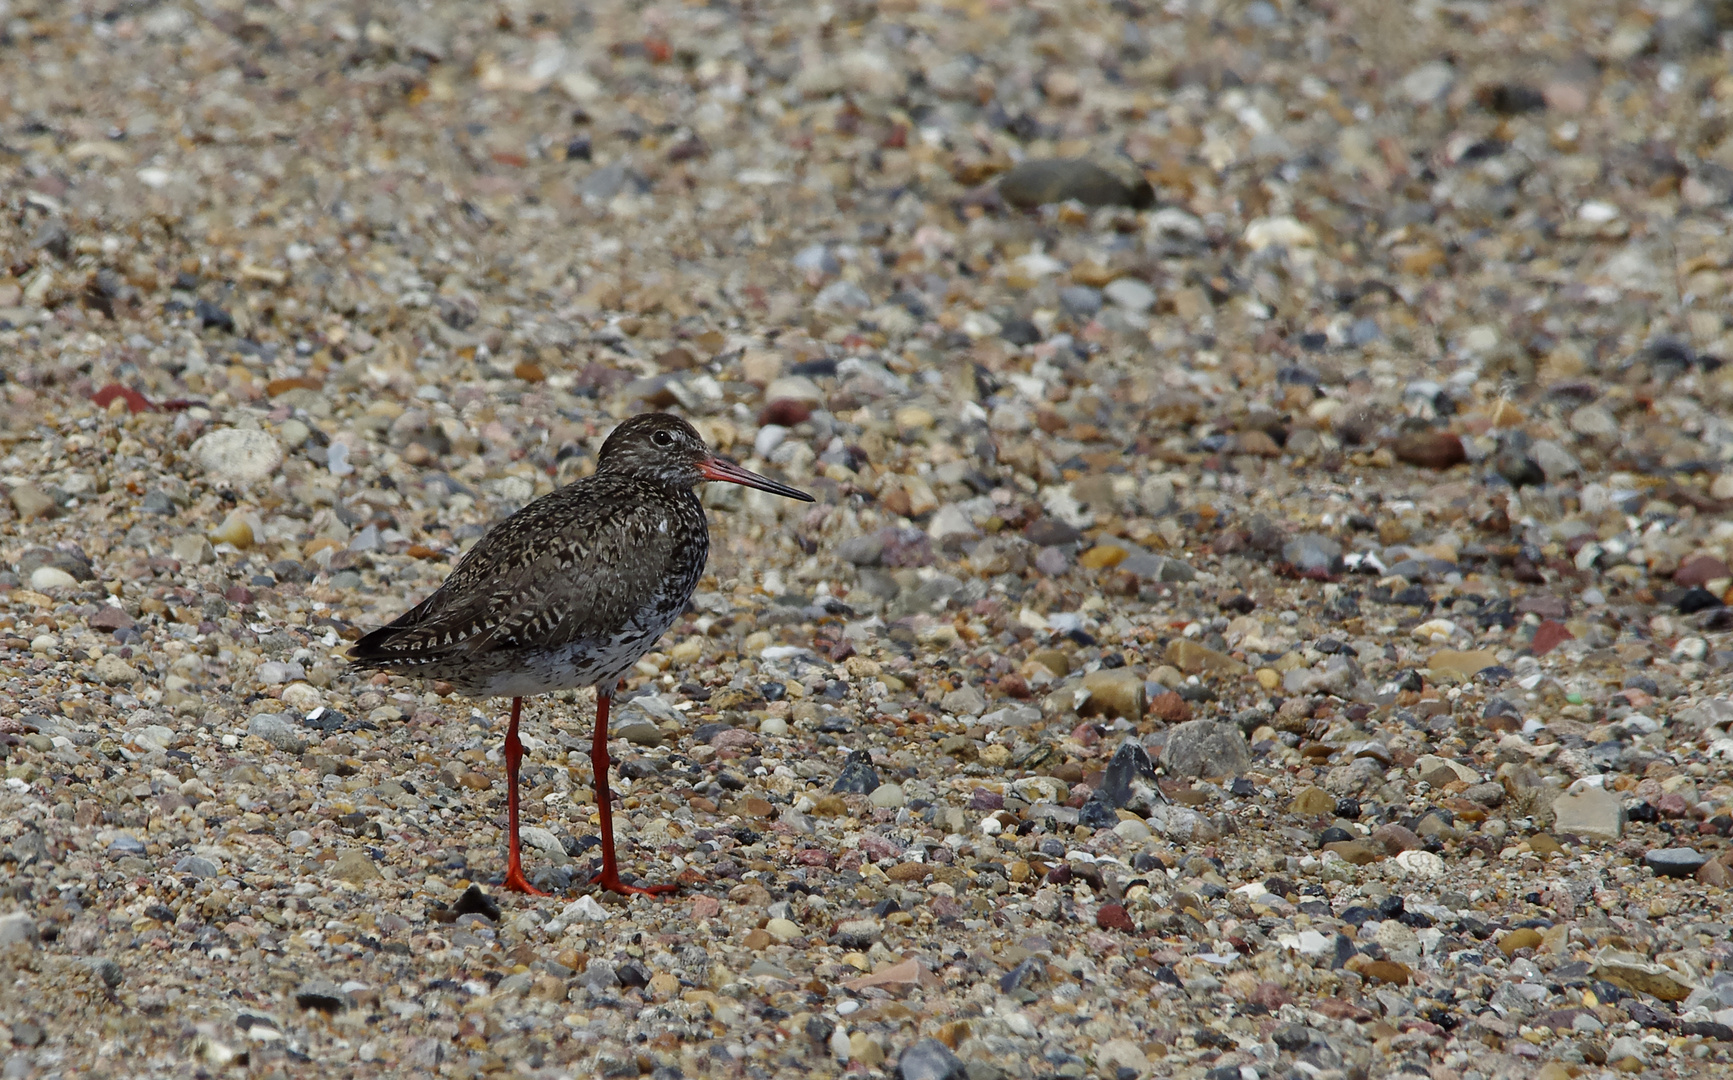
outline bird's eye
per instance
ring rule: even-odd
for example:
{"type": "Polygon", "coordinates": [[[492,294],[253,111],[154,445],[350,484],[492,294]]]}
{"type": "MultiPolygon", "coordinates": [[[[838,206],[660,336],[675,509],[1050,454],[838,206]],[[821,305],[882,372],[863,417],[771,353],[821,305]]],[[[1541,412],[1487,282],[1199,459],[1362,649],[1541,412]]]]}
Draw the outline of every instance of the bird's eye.
{"type": "Polygon", "coordinates": [[[661,447],[668,447],[672,445],[674,441],[672,434],[665,430],[660,430],[653,433],[652,440],[655,444],[661,447]]]}

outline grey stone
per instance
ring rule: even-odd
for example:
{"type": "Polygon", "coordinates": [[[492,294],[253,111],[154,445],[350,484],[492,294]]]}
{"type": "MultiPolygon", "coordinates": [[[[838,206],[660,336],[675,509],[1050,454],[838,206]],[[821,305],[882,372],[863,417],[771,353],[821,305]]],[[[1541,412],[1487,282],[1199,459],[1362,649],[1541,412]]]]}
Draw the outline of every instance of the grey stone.
{"type": "Polygon", "coordinates": [[[1096,795],[1114,809],[1130,809],[1162,800],[1156,785],[1155,767],[1145,747],[1137,740],[1128,738],[1115,751],[1096,788],[1096,795]]]}
{"type": "Polygon", "coordinates": [[[306,748],[306,742],[301,736],[297,727],[285,716],[269,713],[261,713],[251,718],[246,734],[259,736],[274,747],[285,752],[298,754],[306,748]]]}
{"type": "Polygon", "coordinates": [[[1060,303],[1074,318],[1091,318],[1101,310],[1104,300],[1101,291],[1088,286],[1074,285],[1060,290],[1060,303]]]}
{"type": "Polygon", "coordinates": [[[297,1005],[302,1008],[310,1008],[329,1013],[335,1013],[350,1007],[353,1003],[350,995],[329,979],[315,978],[302,983],[297,989],[294,996],[297,1005]]]}
{"type": "Polygon", "coordinates": [[[974,539],[980,534],[963,510],[954,503],[941,506],[933,515],[928,525],[928,534],[936,544],[942,545],[947,541],[974,539]]]}
{"type": "Polygon", "coordinates": [[[1172,730],[1162,751],[1162,761],[1171,775],[1205,777],[1231,777],[1240,775],[1250,768],[1252,761],[1250,747],[1244,734],[1233,724],[1214,720],[1200,719],[1182,723],[1172,730]]]}
{"type": "Polygon", "coordinates": [[[871,297],[859,286],[847,280],[837,280],[824,287],[813,299],[813,308],[823,312],[860,312],[872,307],[871,297]]]}
{"type": "Polygon", "coordinates": [[[1540,439],[1533,442],[1529,455],[1544,474],[1548,482],[1557,482],[1563,478],[1575,475],[1581,471],[1580,462],[1557,442],[1549,439],[1540,439]]]}
{"type": "Polygon", "coordinates": [[[965,684],[947,693],[940,700],[940,707],[947,712],[956,715],[977,716],[985,710],[987,703],[986,698],[978,688],[971,684],[965,684]]]}
{"type": "Polygon", "coordinates": [[[802,272],[814,272],[827,276],[835,275],[841,271],[841,263],[825,244],[812,244],[798,252],[791,261],[793,268],[802,272]]]}
{"type": "Polygon", "coordinates": [[[35,921],[27,912],[17,911],[0,916],[0,948],[17,944],[36,945],[39,940],[39,934],[35,921]]]}
{"type": "Polygon", "coordinates": [[[1659,877],[1687,878],[1693,876],[1699,868],[1708,862],[1708,857],[1691,847],[1650,850],[1644,857],[1645,864],[1659,877]]]}
{"type": "Polygon", "coordinates": [[[217,481],[250,482],[267,479],[282,462],[284,452],[273,436],[257,429],[235,428],[221,428],[201,436],[191,447],[191,453],[208,475],[217,481]]]}
{"type": "Polygon", "coordinates": [[[603,960],[591,959],[583,973],[576,978],[579,985],[595,990],[606,990],[619,987],[621,982],[613,965],[603,960]]]}
{"type": "Polygon", "coordinates": [[[1150,807],[1146,821],[1151,830],[1176,843],[1207,843],[1220,838],[1220,831],[1208,817],[1188,808],[1159,804],[1150,807]]]}
{"type": "Polygon", "coordinates": [[[62,570],[78,581],[89,581],[95,578],[94,569],[88,557],[81,550],[37,547],[26,550],[20,557],[14,569],[21,579],[29,580],[36,570],[46,566],[62,570]]]}
{"type": "Polygon", "coordinates": [[[877,566],[881,560],[886,544],[886,537],[881,533],[875,532],[845,539],[834,548],[837,557],[856,566],[877,566]]]}
{"type": "Polygon", "coordinates": [[[1314,533],[1305,533],[1292,538],[1282,547],[1282,558],[1302,573],[1327,574],[1339,572],[1343,566],[1341,545],[1329,537],[1314,533]]]}
{"type": "Polygon", "coordinates": [[[577,185],[577,191],[586,203],[604,203],[610,201],[630,184],[636,190],[643,190],[649,185],[623,162],[615,162],[595,169],[577,185]]]}
{"type": "Polygon", "coordinates": [[[103,982],[109,989],[116,989],[124,980],[124,971],[114,960],[104,957],[90,957],[83,961],[93,974],[103,982]]]}
{"type": "Polygon", "coordinates": [[[882,809],[893,809],[901,807],[907,803],[904,791],[901,785],[896,783],[882,783],[869,794],[869,799],[874,807],[882,809]]]}
{"type": "Polygon", "coordinates": [[[1585,787],[1580,791],[1561,794],[1552,803],[1555,831],[1599,840],[1616,841],[1622,835],[1624,813],[1620,797],[1614,793],[1598,787],[1585,787]]]}
{"type": "Polygon", "coordinates": [[[901,1080],[967,1080],[968,1074],[964,1063],[943,1043],[936,1039],[926,1038],[911,1045],[900,1055],[897,1066],[897,1077],[901,1080]]]}
{"type": "Polygon", "coordinates": [[[146,847],[140,840],[127,834],[119,834],[112,839],[107,849],[108,854],[112,857],[119,857],[131,855],[140,855],[145,853],[146,847]]]}
{"type": "Polygon", "coordinates": [[[1034,567],[1046,576],[1059,576],[1068,571],[1071,565],[1071,559],[1064,549],[1053,546],[1041,548],[1034,560],[1034,567]]]}
{"type": "Polygon", "coordinates": [[[1403,77],[1400,86],[1403,96],[1416,106],[1430,105],[1444,96],[1455,81],[1454,70],[1448,62],[1435,60],[1420,65],[1403,77]]]}
{"type": "Polygon", "coordinates": [[[1115,280],[1103,288],[1102,293],[1105,298],[1120,307],[1132,312],[1143,313],[1153,307],[1158,298],[1155,290],[1143,281],[1129,277],[1123,277],[1115,280]]]}
{"type": "Polygon", "coordinates": [[[997,186],[1001,196],[1009,205],[1026,209],[1048,204],[1074,200],[1088,206],[1123,206],[1142,210],[1154,204],[1153,187],[1132,168],[1112,170],[1094,162],[1080,159],[1039,159],[1025,162],[1005,173],[997,186]]]}
{"type": "Polygon", "coordinates": [[[217,864],[211,860],[197,855],[188,855],[179,860],[174,867],[174,873],[183,874],[202,879],[213,877],[220,871],[217,864]]]}
{"type": "Polygon", "coordinates": [[[855,750],[848,755],[843,768],[831,790],[836,793],[849,794],[869,794],[880,786],[881,780],[872,763],[870,752],[863,750],[855,750]]]}
{"type": "Polygon", "coordinates": [[[1570,415],[1569,424],[1571,430],[1579,435],[1592,438],[1603,438],[1615,436],[1620,432],[1617,420],[1605,407],[1597,404],[1588,404],[1578,408],[1570,415]]]}
{"type": "Polygon", "coordinates": [[[1027,706],[1010,706],[982,714],[979,718],[982,724],[991,728],[1019,728],[1028,727],[1040,721],[1042,715],[1039,707],[1027,706]]]}
{"type": "Polygon", "coordinates": [[[1348,764],[1330,769],[1325,778],[1324,787],[1331,794],[1339,796],[1359,795],[1383,779],[1385,768],[1373,758],[1361,757],[1348,764]]]}
{"type": "Polygon", "coordinates": [[[877,919],[865,918],[842,920],[837,924],[832,943],[846,949],[861,950],[869,948],[874,942],[878,941],[882,933],[882,925],[877,919]]]}

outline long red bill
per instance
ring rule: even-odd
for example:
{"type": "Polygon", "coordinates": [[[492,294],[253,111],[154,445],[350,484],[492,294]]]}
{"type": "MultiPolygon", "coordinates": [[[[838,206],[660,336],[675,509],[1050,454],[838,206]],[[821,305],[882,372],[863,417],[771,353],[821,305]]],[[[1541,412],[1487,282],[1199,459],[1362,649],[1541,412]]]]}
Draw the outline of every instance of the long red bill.
{"type": "Polygon", "coordinates": [[[812,495],[745,469],[738,465],[719,457],[711,457],[699,463],[699,469],[708,480],[733,483],[761,490],[782,496],[806,502],[815,501],[812,495]]]}

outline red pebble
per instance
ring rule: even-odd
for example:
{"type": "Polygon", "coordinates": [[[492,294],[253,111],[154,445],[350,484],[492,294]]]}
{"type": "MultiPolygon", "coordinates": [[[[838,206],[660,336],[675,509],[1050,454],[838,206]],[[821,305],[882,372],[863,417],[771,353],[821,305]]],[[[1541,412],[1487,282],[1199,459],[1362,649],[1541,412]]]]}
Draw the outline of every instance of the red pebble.
{"type": "Polygon", "coordinates": [[[1532,654],[1536,657],[1543,656],[1563,642],[1575,637],[1561,622],[1549,619],[1544,621],[1537,627],[1531,643],[1532,654]]]}
{"type": "Polygon", "coordinates": [[[714,897],[706,896],[700,896],[693,899],[691,915],[695,919],[715,918],[720,914],[721,906],[721,901],[714,897]]]}
{"type": "Polygon", "coordinates": [[[1110,903],[1101,905],[1096,914],[1096,921],[1099,928],[1106,930],[1116,930],[1131,932],[1136,931],[1136,925],[1122,905],[1110,903]]]}
{"type": "Polygon", "coordinates": [[[1682,562],[1673,575],[1675,584],[1685,587],[1701,586],[1710,581],[1733,576],[1733,572],[1724,561],[1711,555],[1699,554],[1691,557],[1682,562]]]}
{"type": "Polygon", "coordinates": [[[795,860],[799,863],[810,866],[827,866],[831,860],[831,856],[829,852],[822,849],[810,848],[798,850],[795,854],[795,860]]]}
{"type": "Polygon", "coordinates": [[[1683,796],[1673,793],[1661,795],[1657,803],[1657,809],[1661,816],[1675,819],[1685,817],[1690,808],[1683,796]]]}
{"type": "Polygon", "coordinates": [[[1192,714],[1189,704],[1181,695],[1172,691],[1167,691],[1151,699],[1148,708],[1150,714],[1172,724],[1184,722],[1190,719],[1192,714]]]}
{"type": "Polygon", "coordinates": [[[809,419],[814,409],[814,404],[806,401],[784,398],[769,402],[761,411],[758,418],[760,424],[775,424],[785,427],[791,427],[809,419]]]}
{"type": "Polygon", "coordinates": [[[153,407],[149,400],[136,390],[114,383],[110,383],[94,393],[91,400],[100,408],[106,409],[116,398],[125,400],[129,411],[134,414],[150,411],[153,407]]]}
{"type": "Polygon", "coordinates": [[[1277,983],[1267,981],[1256,984],[1249,998],[1252,1003],[1260,1005],[1273,1012],[1285,1004],[1290,1004],[1293,1000],[1290,994],[1277,983]]]}

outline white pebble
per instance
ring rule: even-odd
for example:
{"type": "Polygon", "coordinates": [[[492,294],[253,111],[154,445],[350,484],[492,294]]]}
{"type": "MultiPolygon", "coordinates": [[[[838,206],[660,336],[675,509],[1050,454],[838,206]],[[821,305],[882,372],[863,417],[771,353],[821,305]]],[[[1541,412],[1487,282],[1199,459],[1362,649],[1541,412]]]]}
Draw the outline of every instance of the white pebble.
{"type": "Polygon", "coordinates": [[[52,566],[42,566],[35,569],[30,576],[30,588],[39,591],[76,586],[77,580],[65,570],[52,566]]]}
{"type": "Polygon", "coordinates": [[[1444,873],[1445,867],[1441,857],[1433,853],[1416,849],[1402,852],[1396,856],[1396,862],[1410,873],[1420,877],[1439,877],[1444,873]]]}

